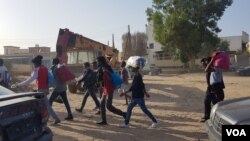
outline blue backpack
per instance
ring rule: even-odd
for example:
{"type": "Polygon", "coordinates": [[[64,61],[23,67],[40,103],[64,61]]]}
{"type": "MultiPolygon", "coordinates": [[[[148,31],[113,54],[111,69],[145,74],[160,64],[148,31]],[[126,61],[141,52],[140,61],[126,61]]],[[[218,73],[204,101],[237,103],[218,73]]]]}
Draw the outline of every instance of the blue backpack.
{"type": "Polygon", "coordinates": [[[112,83],[115,89],[116,89],[120,88],[122,83],[123,83],[123,81],[118,73],[114,72],[112,74],[111,72],[112,82],[112,83]]]}
{"type": "Polygon", "coordinates": [[[52,69],[48,70],[48,83],[49,87],[56,87],[56,81],[53,74],[52,70],[50,70],[52,69]]]}

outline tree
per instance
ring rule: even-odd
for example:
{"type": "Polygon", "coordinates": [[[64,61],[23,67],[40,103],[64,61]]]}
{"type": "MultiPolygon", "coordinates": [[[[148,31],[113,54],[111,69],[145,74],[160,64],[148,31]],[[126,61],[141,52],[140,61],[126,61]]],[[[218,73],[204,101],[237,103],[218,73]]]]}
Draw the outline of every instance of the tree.
{"type": "Polygon", "coordinates": [[[220,40],[216,34],[221,31],[217,25],[217,22],[223,14],[226,8],[232,4],[233,0],[153,0],[153,7],[146,10],[148,17],[148,21],[153,23],[154,34],[155,40],[159,42],[163,47],[162,49],[168,52],[173,55],[177,54],[183,63],[189,63],[194,66],[194,61],[196,57],[210,54],[216,47],[220,40]]]}
{"type": "Polygon", "coordinates": [[[218,49],[222,51],[229,51],[230,50],[229,47],[229,42],[225,40],[221,40],[219,44],[218,45],[218,49]]]}
{"type": "Polygon", "coordinates": [[[131,39],[130,40],[132,41],[129,41],[128,36],[129,33],[126,33],[122,35],[122,45],[123,53],[124,51],[126,56],[125,59],[126,59],[130,56],[135,56],[133,55],[142,56],[146,55],[147,51],[146,52],[147,46],[147,37],[146,33],[142,32],[137,32],[131,35],[131,39]]]}

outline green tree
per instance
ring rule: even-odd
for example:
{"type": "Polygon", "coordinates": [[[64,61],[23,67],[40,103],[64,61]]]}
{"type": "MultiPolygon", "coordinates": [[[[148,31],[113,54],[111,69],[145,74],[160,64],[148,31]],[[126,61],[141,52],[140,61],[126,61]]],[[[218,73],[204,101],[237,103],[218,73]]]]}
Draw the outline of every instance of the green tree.
{"type": "Polygon", "coordinates": [[[194,65],[194,61],[196,57],[200,56],[207,55],[213,51],[216,47],[220,40],[216,34],[221,31],[217,25],[217,21],[221,18],[226,8],[232,4],[233,0],[153,0],[153,7],[146,10],[148,17],[148,21],[153,23],[154,34],[155,40],[159,42],[163,47],[163,49],[173,55],[177,55],[183,63],[190,63],[190,65],[194,65]]]}
{"type": "Polygon", "coordinates": [[[218,45],[218,49],[222,51],[229,51],[230,50],[229,47],[229,42],[225,40],[221,40],[219,44],[218,45]]]}

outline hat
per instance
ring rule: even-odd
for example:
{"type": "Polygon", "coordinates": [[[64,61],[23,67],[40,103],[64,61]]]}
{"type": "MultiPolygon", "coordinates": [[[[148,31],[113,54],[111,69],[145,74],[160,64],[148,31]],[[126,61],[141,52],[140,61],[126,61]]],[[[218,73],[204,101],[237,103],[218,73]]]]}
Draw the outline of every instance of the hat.
{"type": "Polygon", "coordinates": [[[39,55],[38,55],[32,59],[32,62],[35,64],[41,64],[41,62],[43,58],[43,56],[39,55]]]}
{"type": "Polygon", "coordinates": [[[52,64],[55,65],[59,64],[60,62],[59,58],[55,57],[57,58],[53,58],[52,64]]]}
{"type": "Polygon", "coordinates": [[[101,56],[98,56],[97,59],[98,62],[101,63],[106,63],[106,61],[105,57],[101,56]]]}

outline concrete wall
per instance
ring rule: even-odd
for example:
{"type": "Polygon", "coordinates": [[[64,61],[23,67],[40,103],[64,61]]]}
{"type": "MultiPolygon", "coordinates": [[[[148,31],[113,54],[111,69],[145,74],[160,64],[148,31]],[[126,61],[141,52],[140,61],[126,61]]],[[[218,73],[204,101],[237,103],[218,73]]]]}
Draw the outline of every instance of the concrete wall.
{"type": "Polygon", "coordinates": [[[11,72],[15,74],[24,74],[31,73],[32,69],[32,65],[30,64],[12,64],[12,67],[11,72]]]}
{"type": "Polygon", "coordinates": [[[238,67],[242,67],[249,66],[250,64],[250,60],[249,55],[235,55],[235,62],[236,62],[238,67]]]}
{"type": "Polygon", "coordinates": [[[183,66],[183,65],[180,60],[156,60],[155,63],[156,66],[159,67],[179,67],[183,66]]]}

